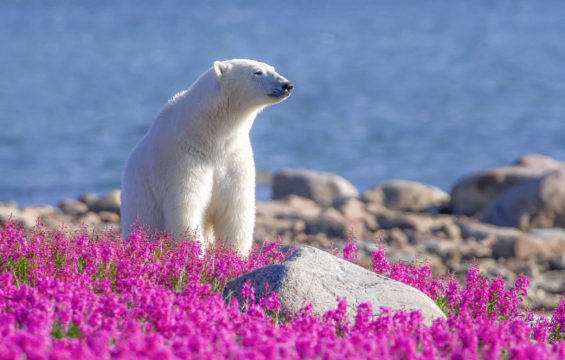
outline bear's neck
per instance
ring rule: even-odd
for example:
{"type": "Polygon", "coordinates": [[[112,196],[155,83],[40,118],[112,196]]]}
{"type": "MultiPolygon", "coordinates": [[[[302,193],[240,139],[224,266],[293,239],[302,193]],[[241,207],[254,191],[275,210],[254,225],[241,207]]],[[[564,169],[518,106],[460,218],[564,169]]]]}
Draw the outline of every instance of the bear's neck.
{"type": "Polygon", "coordinates": [[[258,113],[262,110],[265,106],[249,106],[247,102],[237,98],[238,94],[224,94],[213,72],[210,70],[204,74],[187,90],[174,96],[162,110],[153,125],[151,132],[160,133],[165,136],[183,143],[188,142],[201,148],[209,147],[217,149],[227,146],[249,143],[249,132],[258,113]]]}
{"type": "Polygon", "coordinates": [[[204,147],[208,145],[215,148],[239,143],[243,144],[242,139],[248,139],[251,128],[257,115],[263,109],[258,107],[252,108],[248,107],[238,106],[238,101],[232,98],[223,96],[211,96],[206,99],[200,99],[197,103],[190,101],[184,104],[182,114],[178,120],[178,133],[183,139],[199,143],[204,147]]]}

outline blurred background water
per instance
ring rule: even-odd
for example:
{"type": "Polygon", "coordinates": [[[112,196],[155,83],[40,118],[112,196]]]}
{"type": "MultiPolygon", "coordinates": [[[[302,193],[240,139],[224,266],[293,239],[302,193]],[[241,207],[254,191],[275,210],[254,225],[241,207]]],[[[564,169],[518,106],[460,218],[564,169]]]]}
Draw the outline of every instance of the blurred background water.
{"type": "MultiPolygon", "coordinates": [[[[362,191],[387,179],[409,179],[449,189],[460,176],[490,167],[509,164],[525,153],[536,152],[565,160],[565,2],[555,0],[533,1],[509,0],[389,0],[344,2],[293,0],[275,2],[191,1],[71,1],[27,1],[1,0],[0,15],[0,201],[16,200],[19,204],[56,203],[63,198],[74,198],[87,191],[101,193],[120,187],[125,160],[168,98],[188,86],[217,59],[249,58],[267,62],[296,85],[292,96],[284,103],[266,109],[257,119],[251,134],[258,169],[305,168],[338,173],[353,182],[362,191]]],[[[261,187],[258,196],[266,200],[269,191],[261,187]]]]}

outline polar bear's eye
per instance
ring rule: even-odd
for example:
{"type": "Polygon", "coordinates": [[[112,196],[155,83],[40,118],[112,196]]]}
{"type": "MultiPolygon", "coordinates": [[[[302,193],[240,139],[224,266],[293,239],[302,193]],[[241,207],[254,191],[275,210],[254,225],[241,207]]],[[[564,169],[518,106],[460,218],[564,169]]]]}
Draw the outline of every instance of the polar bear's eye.
{"type": "Polygon", "coordinates": [[[258,70],[253,73],[256,75],[262,75],[263,74],[262,71],[258,70]]]}

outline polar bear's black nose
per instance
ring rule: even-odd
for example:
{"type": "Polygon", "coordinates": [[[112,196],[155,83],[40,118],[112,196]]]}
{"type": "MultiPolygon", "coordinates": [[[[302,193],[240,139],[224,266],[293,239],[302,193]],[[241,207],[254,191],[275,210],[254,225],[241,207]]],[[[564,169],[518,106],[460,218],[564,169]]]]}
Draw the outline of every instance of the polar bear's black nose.
{"type": "Polygon", "coordinates": [[[289,91],[289,92],[293,90],[293,84],[289,82],[290,83],[285,83],[282,85],[282,89],[285,91],[289,91]]]}

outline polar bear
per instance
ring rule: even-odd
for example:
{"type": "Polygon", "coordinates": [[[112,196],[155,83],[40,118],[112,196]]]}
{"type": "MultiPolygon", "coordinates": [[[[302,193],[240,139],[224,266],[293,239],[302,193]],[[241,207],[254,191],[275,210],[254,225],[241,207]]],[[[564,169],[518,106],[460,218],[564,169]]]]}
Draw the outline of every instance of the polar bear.
{"type": "Polygon", "coordinates": [[[252,247],[255,216],[255,167],[249,133],[257,114],[270,105],[278,103],[289,97],[293,88],[293,84],[277,73],[273,66],[252,60],[235,59],[227,61],[217,61],[186,90],[172,97],[159,113],[147,133],[134,149],[127,161],[122,186],[121,213],[124,236],[128,236],[136,219],[156,230],[171,232],[178,238],[188,231],[196,233],[204,249],[210,242],[219,237],[226,239],[245,257],[252,247]]]}

